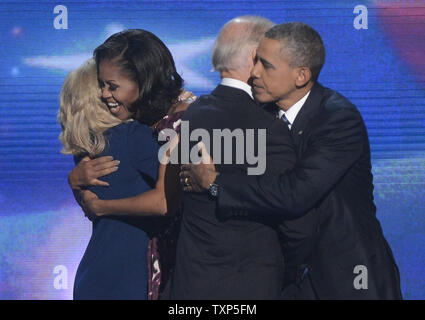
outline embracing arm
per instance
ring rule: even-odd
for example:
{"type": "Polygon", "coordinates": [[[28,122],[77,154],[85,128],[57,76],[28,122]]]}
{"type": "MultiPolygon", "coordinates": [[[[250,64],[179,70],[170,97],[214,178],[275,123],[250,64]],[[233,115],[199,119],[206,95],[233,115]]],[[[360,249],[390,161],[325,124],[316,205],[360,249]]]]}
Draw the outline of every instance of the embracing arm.
{"type": "Polygon", "coordinates": [[[341,178],[355,163],[360,158],[364,151],[366,139],[366,131],[361,117],[356,110],[343,109],[334,112],[325,119],[314,131],[306,151],[292,170],[275,174],[267,173],[261,176],[249,176],[243,175],[221,174],[215,179],[220,188],[218,199],[218,211],[225,217],[237,215],[247,215],[251,212],[267,212],[278,215],[285,219],[293,219],[301,217],[319,202],[337,183],[341,178]]]}
{"type": "Polygon", "coordinates": [[[97,179],[116,171],[118,167],[119,161],[113,159],[113,157],[109,156],[100,157],[92,160],[87,156],[80,161],[68,175],[68,183],[72,190],[75,199],[82,208],[86,216],[90,217],[90,211],[85,208],[83,199],[84,193],[84,187],[91,186],[110,186],[107,182],[97,179]]]}
{"type": "MultiPolygon", "coordinates": [[[[111,200],[101,200],[93,193],[89,191],[83,191],[83,206],[93,213],[98,216],[107,215],[145,216],[173,214],[179,205],[182,193],[180,186],[178,177],[179,171],[179,165],[167,164],[167,160],[170,156],[169,150],[162,160],[158,170],[158,177],[156,185],[154,189],[148,191],[133,197],[111,200]]],[[[170,149],[174,149],[178,142],[178,136],[170,145],[170,149]]]]}
{"type": "Polygon", "coordinates": [[[111,200],[101,200],[93,193],[89,191],[83,191],[83,202],[85,207],[98,216],[107,215],[145,216],[158,215],[164,215],[167,211],[167,204],[165,196],[164,183],[165,177],[166,165],[161,164],[159,167],[159,176],[155,188],[133,197],[111,200]]]}
{"type": "Polygon", "coordinates": [[[82,187],[93,186],[110,186],[107,182],[99,180],[98,178],[109,174],[116,171],[118,168],[119,160],[113,160],[113,157],[109,156],[105,156],[94,159],[91,159],[87,156],[80,161],[68,175],[68,183],[72,190],[81,190],[82,187]]]}

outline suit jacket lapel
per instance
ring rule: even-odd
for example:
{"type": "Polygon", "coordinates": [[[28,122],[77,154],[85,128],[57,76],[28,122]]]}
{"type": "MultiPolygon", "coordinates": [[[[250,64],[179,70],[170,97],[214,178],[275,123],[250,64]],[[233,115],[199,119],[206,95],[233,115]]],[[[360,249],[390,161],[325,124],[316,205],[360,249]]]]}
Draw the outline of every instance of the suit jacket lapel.
{"type": "Polygon", "coordinates": [[[295,145],[299,146],[304,133],[306,131],[308,124],[312,118],[320,112],[321,101],[323,97],[324,93],[324,88],[320,84],[316,82],[312,88],[310,93],[306,101],[297,115],[293,124],[291,128],[291,135],[295,145]]]}

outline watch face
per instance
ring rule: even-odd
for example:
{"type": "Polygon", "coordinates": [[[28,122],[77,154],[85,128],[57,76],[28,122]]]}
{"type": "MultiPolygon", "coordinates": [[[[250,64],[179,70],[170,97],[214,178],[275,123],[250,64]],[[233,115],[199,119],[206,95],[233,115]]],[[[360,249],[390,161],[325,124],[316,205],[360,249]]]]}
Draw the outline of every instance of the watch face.
{"type": "Polygon", "coordinates": [[[213,197],[217,197],[218,193],[218,185],[216,184],[211,184],[209,190],[210,193],[213,197]]]}

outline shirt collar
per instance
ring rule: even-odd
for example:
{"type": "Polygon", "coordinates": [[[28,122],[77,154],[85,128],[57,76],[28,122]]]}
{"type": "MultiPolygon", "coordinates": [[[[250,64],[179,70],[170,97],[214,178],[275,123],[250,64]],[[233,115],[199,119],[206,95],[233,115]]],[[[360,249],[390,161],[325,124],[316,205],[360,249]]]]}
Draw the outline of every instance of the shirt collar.
{"type": "Polygon", "coordinates": [[[286,111],[286,112],[280,109],[278,113],[278,117],[281,118],[284,113],[286,117],[290,123],[289,127],[291,128],[291,127],[294,122],[297,115],[301,109],[308,97],[311,91],[309,91],[306,95],[297,102],[286,111]]]}
{"type": "Polygon", "coordinates": [[[244,82],[236,79],[230,78],[223,78],[221,84],[222,85],[231,87],[243,90],[244,91],[253,99],[252,91],[251,90],[251,86],[244,82]]]}

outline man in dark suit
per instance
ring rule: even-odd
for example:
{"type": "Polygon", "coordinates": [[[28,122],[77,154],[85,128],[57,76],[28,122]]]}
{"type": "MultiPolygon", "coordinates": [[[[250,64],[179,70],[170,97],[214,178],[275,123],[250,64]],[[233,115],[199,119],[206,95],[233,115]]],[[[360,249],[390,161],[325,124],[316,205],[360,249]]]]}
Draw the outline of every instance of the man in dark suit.
{"type": "MultiPolygon", "coordinates": [[[[276,219],[265,214],[261,217],[223,220],[216,214],[216,203],[209,193],[185,193],[183,197],[181,229],[177,243],[176,262],[171,288],[171,299],[278,299],[282,288],[283,278],[283,258],[276,227],[276,219]]],[[[205,129],[211,138],[218,130],[225,129],[236,134],[237,129],[242,135],[242,145],[237,143],[240,137],[231,140],[231,149],[225,146],[224,138],[220,149],[212,148],[212,156],[217,164],[217,170],[223,173],[234,173],[247,174],[249,167],[244,153],[242,162],[237,160],[239,152],[252,142],[254,154],[260,153],[259,161],[266,160],[266,166],[276,166],[278,162],[282,167],[289,168],[295,164],[295,152],[288,132],[285,126],[280,120],[261,109],[252,98],[251,87],[247,84],[253,64],[253,57],[256,49],[265,32],[273,25],[270,21],[257,17],[240,17],[232,20],[223,27],[216,41],[213,53],[213,67],[220,72],[222,82],[210,95],[202,96],[187,109],[182,119],[182,127],[184,121],[189,121],[190,133],[205,129]],[[266,142],[267,158],[261,152],[263,145],[259,145],[260,129],[267,130],[266,142]],[[255,138],[250,141],[246,129],[254,130],[255,138]],[[278,161],[274,165],[268,159],[278,161]],[[273,152],[277,157],[268,157],[273,152]],[[226,159],[231,159],[230,163],[225,163],[226,159]]],[[[192,149],[198,141],[190,143],[192,149]]]]}
{"type": "Polygon", "coordinates": [[[383,235],[381,227],[375,215],[369,143],[366,128],[359,112],[347,99],[335,91],[322,87],[317,81],[325,56],[323,43],[318,33],[309,26],[301,23],[288,23],[276,26],[267,32],[257,51],[255,67],[252,71],[254,97],[262,103],[274,102],[277,114],[288,126],[297,152],[297,162],[293,169],[276,173],[275,168],[267,168],[266,174],[259,176],[250,176],[242,174],[215,172],[214,164],[186,165],[182,167],[181,178],[191,180],[190,187],[185,187],[185,191],[199,191],[214,188],[219,216],[223,219],[260,216],[279,217],[285,221],[280,226],[285,259],[285,287],[283,297],[289,299],[401,299],[399,273],[390,248],[383,235]]]}

